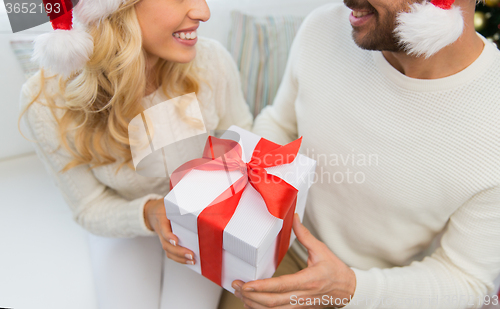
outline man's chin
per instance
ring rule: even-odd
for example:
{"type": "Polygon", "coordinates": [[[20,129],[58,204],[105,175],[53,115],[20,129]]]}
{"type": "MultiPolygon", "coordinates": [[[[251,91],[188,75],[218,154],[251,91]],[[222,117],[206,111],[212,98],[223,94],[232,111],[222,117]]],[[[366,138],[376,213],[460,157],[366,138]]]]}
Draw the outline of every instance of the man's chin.
{"type": "Polygon", "coordinates": [[[366,50],[375,51],[373,50],[380,51],[385,51],[398,52],[402,51],[397,41],[393,38],[386,37],[384,38],[373,38],[373,35],[367,34],[362,34],[355,30],[352,31],[352,37],[356,45],[362,49],[366,50]]]}
{"type": "Polygon", "coordinates": [[[373,50],[372,46],[366,42],[365,37],[364,35],[355,30],[353,30],[352,35],[352,37],[356,45],[361,48],[367,50],[373,50]]]}

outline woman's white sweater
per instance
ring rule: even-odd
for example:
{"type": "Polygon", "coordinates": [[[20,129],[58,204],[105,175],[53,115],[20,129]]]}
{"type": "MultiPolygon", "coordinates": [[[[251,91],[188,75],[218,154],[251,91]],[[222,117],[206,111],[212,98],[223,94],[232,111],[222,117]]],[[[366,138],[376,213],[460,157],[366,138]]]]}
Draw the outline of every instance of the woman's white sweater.
{"type": "MultiPolygon", "coordinates": [[[[111,237],[128,237],[154,235],[145,225],[143,210],[145,203],[150,200],[163,198],[169,192],[169,180],[165,178],[149,178],[141,176],[126,166],[122,168],[116,173],[118,163],[92,169],[87,165],[78,166],[64,173],[59,172],[71,159],[71,155],[60,146],[57,124],[49,108],[36,102],[28,111],[24,118],[29,136],[36,141],[35,146],[38,155],[60,190],[66,202],[73,212],[75,220],[87,230],[97,235],[111,237]]],[[[239,74],[235,63],[227,50],[219,43],[213,40],[200,38],[197,47],[196,65],[203,80],[198,98],[207,130],[223,130],[234,124],[249,130],[252,125],[252,117],[242,94],[239,74]]],[[[21,108],[25,107],[40,87],[40,73],[37,73],[23,85],[21,96],[21,108]]],[[[59,94],[57,79],[52,77],[46,83],[48,93],[56,95],[56,104],[64,105],[64,101],[59,94]]],[[[143,105],[150,106],[167,100],[160,89],[144,98],[143,105]]],[[[169,122],[174,126],[182,120],[173,114],[169,122]]],[[[40,98],[40,103],[44,103],[44,98],[40,98]]],[[[58,118],[62,111],[57,111],[58,118]]]]}

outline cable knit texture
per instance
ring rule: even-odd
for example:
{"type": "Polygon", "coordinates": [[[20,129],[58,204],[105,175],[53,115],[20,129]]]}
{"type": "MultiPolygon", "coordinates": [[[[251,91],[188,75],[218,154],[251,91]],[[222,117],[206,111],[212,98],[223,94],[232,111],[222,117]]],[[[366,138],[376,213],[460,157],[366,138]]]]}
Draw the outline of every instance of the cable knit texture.
{"type": "MultiPolygon", "coordinates": [[[[138,175],[132,168],[124,167],[116,174],[117,163],[90,170],[87,165],[74,168],[65,173],[58,172],[71,160],[70,154],[59,146],[57,123],[48,107],[35,102],[23,118],[28,127],[28,136],[36,141],[35,146],[37,153],[59,188],[65,200],[73,212],[75,220],[86,229],[97,235],[112,237],[128,237],[154,235],[144,224],[143,209],[146,202],[152,199],[162,199],[169,191],[169,180],[164,178],[149,178],[138,175]]],[[[228,51],[219,43],[213,40],[200,38],[197,47],[196,65],[204,82],[198,97],[207,130],[223,130],[234,124],[250,130],[252,123],[252,117],[242,94],[238,70],[228,51]]],[[[40,87],[40,71],[23,85],[20,102],[22,109],[30,102],[40,87]]],[[[163,102],[167,99],[160,89],[144,98],[142,104],[146,107],[163,102]]],[[[56,103],[63,105],[64,101],[58,92],[57,78],[50,78],[45,85],[48,93],[56,95],[56,103]]],[[[181,120],[173,114],[170,120],[173,126],[181,120]]],[[[63,111],[59,110],[55,113],[59,117],[63,111]]],[[[39,103],[44,103],[45,99],[41,98],[39,103]]]]}
{"type": "MultiPolygon", "coordinates": [[[[284,78],[273,106],[265,108],[255,122],[254,132],[284,145],[298,136],[304,136],[302,152],[318,160],[317,178],[310,191],[304,224],[339,257],[355,270],[357,282],[354,298],[346,308],[392,309],[397,308],[480,308],[484,294],[493,292],[493,281],[500,271],[500,52],[486,39],[484,51],[472,65],[455,75],[435,80],[417,80],[405,76],[391,66],[379,51],[365,51],[356,46],[351,36],[352,29],[348,21],[349,10],[342,5],[327,5],[315,11],[306,19],[293,44],[284,78]],[[431,246],[437,235],[442,235],[440,246],[431,246]]],[[[305,257],[304,249],[295,243],[294,247],[305,257]]]]}

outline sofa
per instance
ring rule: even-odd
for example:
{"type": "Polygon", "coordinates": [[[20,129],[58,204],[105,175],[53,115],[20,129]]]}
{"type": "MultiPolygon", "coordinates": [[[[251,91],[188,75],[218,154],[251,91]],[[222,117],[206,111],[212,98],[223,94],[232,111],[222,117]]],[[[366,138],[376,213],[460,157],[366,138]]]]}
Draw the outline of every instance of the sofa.
{"type": "MultiPolygon", "coordinates": [[[[0,83],[2,113],[0,113],[0,178],[0,251],[0,308],[75,309],[92,309],[97,308],[86,235],[85,231],[73,221],[71,213],[35,153],[32,144],[19,133],[17,123],[19,112],[19,95],[21,87],[33,69],[27,61],[27,42],[37,35],[52,30],[48,23],[16,34],[12,34],[3,2],[0,0],[0,83]]],[[[315,8],[329,2],[341,2],[337,0],[207,0],[212,14],[211,20],[199,28],[199,35],[216,39],[227,47],[231,32],[231,25],[234,20],[233,11],[239,11],[253,17],[272,16],[292,16],[302,18],[315,8]]]]}

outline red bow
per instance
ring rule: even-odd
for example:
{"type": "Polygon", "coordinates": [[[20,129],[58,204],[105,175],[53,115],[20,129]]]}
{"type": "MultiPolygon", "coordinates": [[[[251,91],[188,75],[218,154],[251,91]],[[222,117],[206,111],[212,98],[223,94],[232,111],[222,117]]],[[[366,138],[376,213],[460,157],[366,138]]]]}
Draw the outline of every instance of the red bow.
{"type": "Polygon", "coordinates": [[[171,189],[175,186],[183,177],[193,169],[210,171],[219,170],[233,171],[240,170],[244,175],[205,208],[197,218],[202,275],[221,286],[221,279],[223,244],[223,231],[233,215],[238,205],[245,187],[249,182],[262,197],[270,213],[275,217],[283,220],[283,227],[278,237],[277,252],[275,258],[276,268],[288,250],[298,190],[278,177],[267,173],[265,168],[292,163],[297,156],[301,143],[301,138],[284,146],[276,144],[265,139],[261,139],[255,148],[251,159],[247,164],[241,159],[242,151],[240,145],[234,141],[209,137],[204,151],[203,158],[193,160],[184,164],[174,171],[171,177],[171,189]]]}

